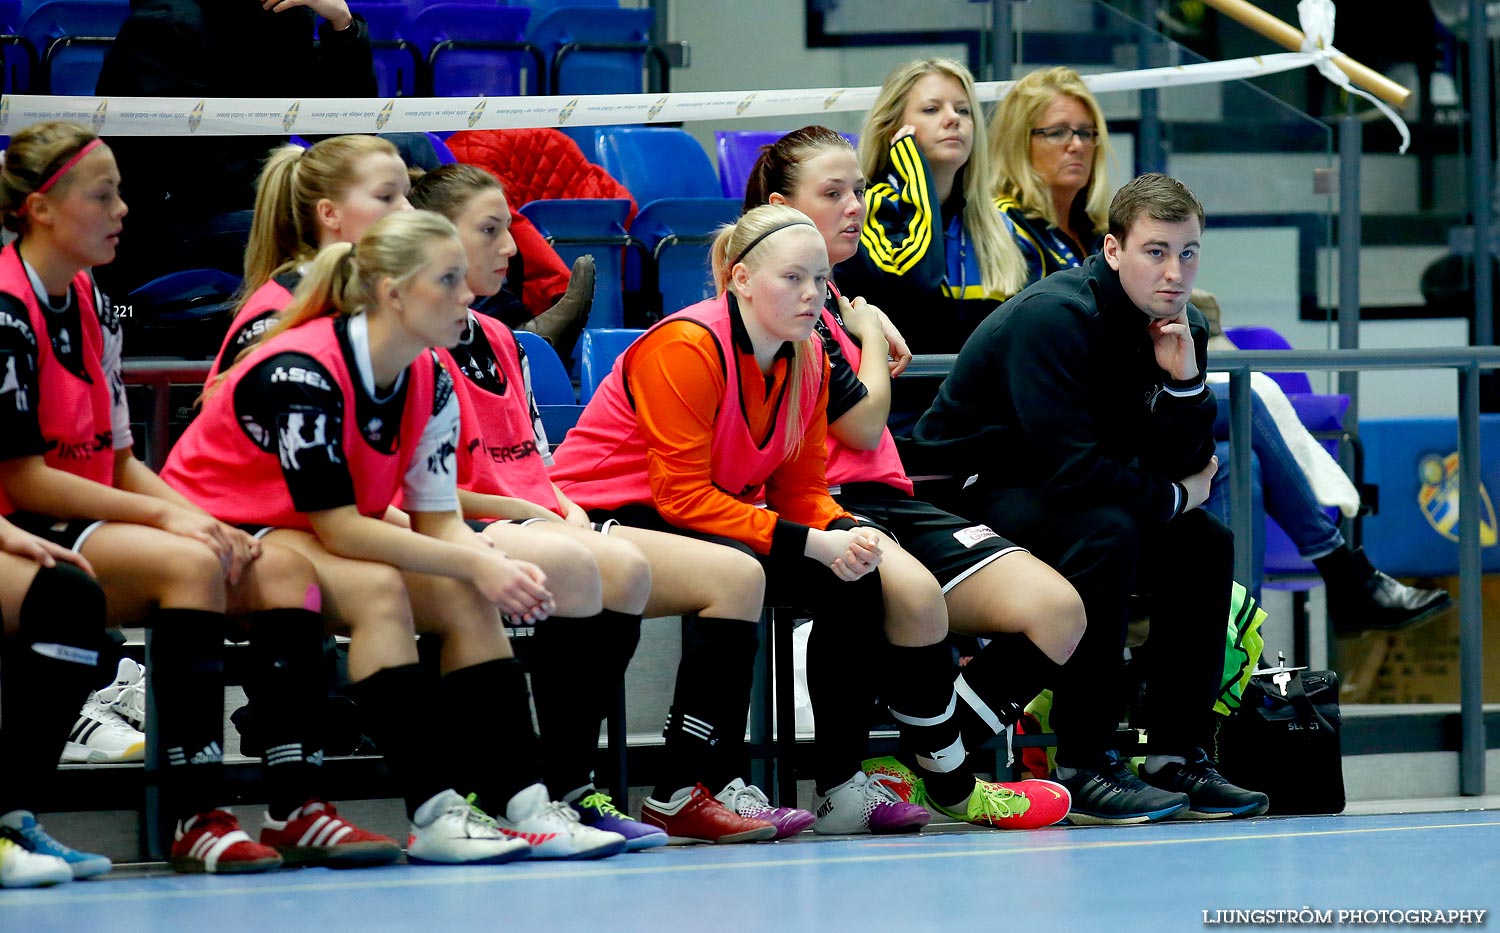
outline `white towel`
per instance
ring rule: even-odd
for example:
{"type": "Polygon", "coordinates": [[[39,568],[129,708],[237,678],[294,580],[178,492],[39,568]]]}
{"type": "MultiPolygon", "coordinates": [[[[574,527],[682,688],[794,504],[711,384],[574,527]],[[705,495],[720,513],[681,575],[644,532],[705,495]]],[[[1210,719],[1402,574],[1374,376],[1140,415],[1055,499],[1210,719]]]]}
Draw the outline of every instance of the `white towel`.
{"type": "MultiPolygon", "coordinates": [[[[1358,512],[1360,501],[1358,490],[1336,461],[1300,421],[1292,405],[1279,384],[1263,373],[1251,373],[1251,389],[1262,400],[1294,458],[1303,471],[1316,498],[1321,505],[1336,507],[1347,517],[1354,517],[1358,512]]],[[[1212,373],[1207,377],[1210,382],[1228,382],[1228,373],[1212,373]]]]}

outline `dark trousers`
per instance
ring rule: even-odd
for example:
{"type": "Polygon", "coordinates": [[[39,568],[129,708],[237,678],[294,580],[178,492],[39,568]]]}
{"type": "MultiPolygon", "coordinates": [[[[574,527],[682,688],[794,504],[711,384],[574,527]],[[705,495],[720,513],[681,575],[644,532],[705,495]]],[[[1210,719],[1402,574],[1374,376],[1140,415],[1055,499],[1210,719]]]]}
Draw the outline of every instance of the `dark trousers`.
{"type": "Polygon", "coordinates": [[[1054,694],[1051,722],[1058,739],[1058,762],[1070,766],[1086,765],[1106,749],[1124,706],[1123,653],[1132,594],[1149,597],[1150,641],[1137,652],[1147,689],[1143,710],[1152,752],[1184,755],[1196,746],[1212,750],[1212,706],[1220,685],[1233,571],[1233,538],[1227,527],[1211,514],[1197,508],[1166,524],[1144,523],[1126,509],[1113,506],[1078,507],[1060,496],[1035,489],[988,489],[975,485],[959,497],[960,512],[983,521],[1001,535],[1025,547],[1063,574],[1079,592],[1086,610],[1087,629],[1075,653],[1063,667],[1054,694]]]}

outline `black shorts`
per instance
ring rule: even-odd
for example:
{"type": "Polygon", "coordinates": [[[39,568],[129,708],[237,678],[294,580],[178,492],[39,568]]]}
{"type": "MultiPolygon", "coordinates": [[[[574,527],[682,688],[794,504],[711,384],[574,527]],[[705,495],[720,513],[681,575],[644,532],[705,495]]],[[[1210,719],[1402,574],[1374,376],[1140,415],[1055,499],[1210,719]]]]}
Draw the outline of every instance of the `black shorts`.
{"type": "MultiPolygon", "coordinates": [[[[471,530],[481,533],[492,524],[514,524],[524,527],[537,523],[550,522],[552,519],[540,518],[534,518],[522,520],[498,519],[482,518],[484,519],[465,519],[465,522],[471,530]]],[[[619,523],[612,520],[607,520],[603,522],[590,522],[589,529],[607,535],[613,527],[619,523]]]]}
{"type": "Polygon", "coordinates": [[[1004,555],[1016,552],[1025,553],[1025,549],[1000,536],[986,525],[962,518],[880,483],[850,483],[837,488],[834,498],[843,508],[864,522],[881,528],[934,575],[946,593],[971,575],[1004,555]]]}
{"type": "Polygon", "coordinates": [[[21,529],[74,552],[79,552],[88,537],[105,524],[105,520],[87,519],[58,519],[30,512],[18,511],[8,516],[9,521],[21,529]]]}

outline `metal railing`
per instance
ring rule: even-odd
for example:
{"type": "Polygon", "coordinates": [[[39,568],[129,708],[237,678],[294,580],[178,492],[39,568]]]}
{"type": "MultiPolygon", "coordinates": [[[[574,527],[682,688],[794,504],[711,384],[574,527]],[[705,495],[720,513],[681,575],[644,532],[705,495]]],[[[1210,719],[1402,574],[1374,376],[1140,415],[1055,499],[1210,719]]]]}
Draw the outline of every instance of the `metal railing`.
{"type": "Polygon", "coordinates": [[[1469,347],[1398,350],[1238,351],[1209,354],[1209,368],[1230,376],[1230,453],[1232,525],[1236,541],[1236,578],[1248,580],[1250,567],[1251,495],[1251,371],[1328,371],[1347,372],[1375,370],[1450,369],[1458,372],[1459,507],[1460,713],[1459,791],[1467,797],[1485,793],[1485,754],[1487,745],[1483,715],[1483,651],[1480,470],[1479,386],[1481,370],[1500,368],[1500,347],[1469,347]]]}

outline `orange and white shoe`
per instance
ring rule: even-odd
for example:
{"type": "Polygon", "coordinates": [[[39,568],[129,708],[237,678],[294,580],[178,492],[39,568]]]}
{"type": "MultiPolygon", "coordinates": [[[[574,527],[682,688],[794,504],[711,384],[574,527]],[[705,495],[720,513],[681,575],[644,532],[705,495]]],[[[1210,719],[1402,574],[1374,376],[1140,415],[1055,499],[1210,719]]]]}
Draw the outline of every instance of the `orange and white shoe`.
{"type": "Polygon", "coordinates": [[[467,799],[450,789],[437,794],[422,804],[414,815],[407,847],[407,857],[409,862],[431,864],[499,864],[529,857],[532,846],[525,840],[506,835],[499,830],[495,820],[472,803],[472,797],[467,799]]]}
{"type": "Polygon", "coordinates": [[[539,782],[522,789],[508,802],[505,818],[495,818],[498,829],[504,835],[525,840],[531,845],[531,858],[564,860],[603,858],[626,850],[626,840],[623,835],[583,824],[577,811],[566,804],[550,800],[546,787],[539,782]]]}

